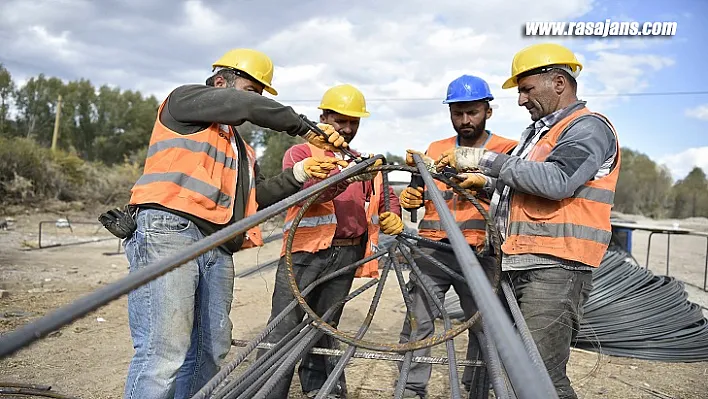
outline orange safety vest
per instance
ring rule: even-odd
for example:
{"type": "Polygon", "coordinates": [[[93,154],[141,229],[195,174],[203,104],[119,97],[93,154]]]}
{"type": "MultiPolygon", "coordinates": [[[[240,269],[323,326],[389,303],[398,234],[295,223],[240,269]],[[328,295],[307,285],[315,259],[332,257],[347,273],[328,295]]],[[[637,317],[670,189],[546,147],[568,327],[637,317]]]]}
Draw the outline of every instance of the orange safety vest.
{"type": "MultiPolygon", "coordinates": [[[[314,203],[308,209],[298,225],[293,241],[292,252],[305,252],[314,253],[331,247],[336,230],[337,222],[333,200],[323,203],[314,203]]],[[[380,228],[378,224],[378,212],[381,195],[379,188],[383,181],[382,174],[378,172],[373,182],[375,190],[366,207],[367,231],[368,235],[365,252],[365,257],[369,256],[378,251],[378,240],[380,228]]],[[[303,206],[296,205],[288,209],[285,219],[283,243],[281,251],[281,257],[285,255],[286,242],[290,228],[297,214],[303,206]]],[[[356,271],[355,277],[370,277],[375,278],[379,277],[378,268],[378,260],[372,260],[359,267],[356,271]]],[[[334,156],[325,154],[325,151],[308,143],[313,157],[334,156]]]]}
{"type": "MultiPolygon", "coordinates": [[[[485,222],[481,213],[468,201],[454,192],[443,183],[436,180],[436,186],[442,191],[448,207],[455,217],[456,221],[467,241],[472,246],[479,247],[484,245],[486,230],[485,222]]],[[[426,200],[424,204],[425,208],[425,214],[418,227],[420,236],[433,240],[440,240],[448,237],[440,222],[440,217],[431,200],[426,200]]],[[[489,150],[501,153],[506,153],[515,147],[519,142],[492,134],[483,147],[489,150]]],[[[455,147],[457,143],[457,135],[449,138],[431,143],[425,154],[436,160],[444,152],[455,147]]],[[[480,201],[483,208],[488,211],[490,206],[480,201]]]]}
{"type": "MultiPolygon", "coordinates": [[[[216,224],[224,224],[229,222],[233,216],[238,172],[238,155],[235,138],[236,133],[232,127],[214,123],[204,130],[193,134],[184,135],[174,132],[161,123],[160,115],[167,100],[160,105],[152,133],[143,174],[131,190],[130,204],[142,204],[153,203],[192,215],[216,224]]],[[[249,164],[249,194],[244,216],[254,215],[258,207],[255,194],[255,151],[245,142],[249,164]]],[[[263,245],[262,233],[257,226],[247,231],[242,249],[263,245]]]]}
{"type": "Polygon", "coordinates": [[[544,162],[565,130],[575,119],[592,113],[603,118],[611,128],[617,141],[615,164],[608,175],[595,180],[588,181],[576,191],[572,197],[557,201],[515,191],[512,197],[506,239],[502,246],[502,250],[506,255],[525,254],[545,254],[568,260],[575,261],[598,268],[612,238],[610,215],[614,200],[615,189],[620,169],[620,147],[616,131],[609,121],[601,114],[593,113],[586,108],[582,108],[556,123],[538,142],[531,151],[527,159],[531,161],[544,162]]]}

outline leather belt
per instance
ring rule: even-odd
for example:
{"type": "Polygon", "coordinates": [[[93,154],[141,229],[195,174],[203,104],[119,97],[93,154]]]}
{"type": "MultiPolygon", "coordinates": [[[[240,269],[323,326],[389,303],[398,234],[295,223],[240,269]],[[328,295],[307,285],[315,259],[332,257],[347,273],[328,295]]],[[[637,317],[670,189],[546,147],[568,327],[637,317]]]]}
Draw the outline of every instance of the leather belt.
{"type": "Polygon", "coordinates": [[[337,238],[333,239],[332,244],[332,246],[338,247],[347,246],[358,246],[362,244],[362,240],[363,236],[358,236],[360,237],[344,239],[337,238]]]}

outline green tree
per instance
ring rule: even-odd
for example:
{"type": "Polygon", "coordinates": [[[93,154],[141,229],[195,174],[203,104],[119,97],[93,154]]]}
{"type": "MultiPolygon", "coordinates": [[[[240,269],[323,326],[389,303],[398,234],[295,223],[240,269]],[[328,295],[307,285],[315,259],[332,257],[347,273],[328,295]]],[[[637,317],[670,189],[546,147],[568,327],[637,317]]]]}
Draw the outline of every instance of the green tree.
{"type": "Polygon", "coordinates": [[[673,188],[673,199],[672,217],[677,218],[683,218],[701,216],[708,217],[708,183],[705,172],[700,168],[694,167],[684,179],[678,181],[673,188]]]}
{"type": "Polygon", "coordinates": [[[624,147],[621,151],[622,161],[619,178],[616,189],[614,209],[621,212],[633,214],[639,214],[651,217],[660,217],[664,216],[670,200],[672,181],[670,171],[664,167],[658,165],[646,155],[624,147]]]}
{"type": "Polygon", "coordinates": [[[263,129],[262,132],[266,144],[262,155],[258,160],[261,174],[267,178],[272,177],[282,172],[282,162],[285,152],[294,145],[299,144],[305,141],[298,137],[293,137],[286,134],[280,133],[267,129],[263,129]]]}
{"type": "Polygon", "coordinates": [[[391,154],[390,152],[386,152],[385,157],[387,161],[389,164],[398,165],[405,165],[405,158],[397,155],[391,154]]]}
{"type": "Polygon", "coordinates": [[[60,79],[56,78],[46,78],[42,73],[37,77],[32,77],[20,89],[15,92],[15,105],[17,109],[18,116],[16,122],[18,131],[17,134],[28,138],[33,138],[39,143],[44,146],[49,147],[51,144],[56,106],[59,94],[62,94],[64,85],[60,79]]]}
{"type": "Polygon", "coordinates": [[[10,118],[9,111],[15,90],[15,86],[10,73],[0,62],[0,136],[13,136],[13,127],[10,118]]]}

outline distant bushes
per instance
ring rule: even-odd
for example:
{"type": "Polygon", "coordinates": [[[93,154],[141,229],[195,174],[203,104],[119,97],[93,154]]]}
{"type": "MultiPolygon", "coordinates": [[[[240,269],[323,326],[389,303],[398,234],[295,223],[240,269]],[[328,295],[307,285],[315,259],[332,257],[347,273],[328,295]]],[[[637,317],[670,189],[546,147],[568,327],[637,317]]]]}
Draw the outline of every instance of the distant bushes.
{"type": "Polygon", "coordinates": [[[61,151],[54,152],[39,145],[31,139],[19,138],[0,138],[0,205],[37,204],[47,200],[76,201],[89,205],[121,206],[128,201],[131,188],[140,175],[142,168],[140,160],[127,160],[123,163],[108,167],[101,163],[87,162],[74,155],[61,151]]]}

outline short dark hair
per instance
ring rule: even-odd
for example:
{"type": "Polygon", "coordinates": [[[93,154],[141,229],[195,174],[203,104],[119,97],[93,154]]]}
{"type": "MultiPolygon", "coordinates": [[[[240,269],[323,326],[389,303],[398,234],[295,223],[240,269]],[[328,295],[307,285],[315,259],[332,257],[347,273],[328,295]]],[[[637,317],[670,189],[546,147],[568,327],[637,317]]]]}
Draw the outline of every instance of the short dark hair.
{"type": "Polygon", "coordinates": [[[255,83],[262,84],[250,75],[242,71],[234,69],[225,68],[219,70],[206,80],[206,85],[210,86],[214,86],[214,81],[216,76],[220,76],[224,78],[228,83],[233,85],[238,78],[242,78],[247,79],[255,83]]]}
{"type": "Polygon", "coordinates": [[[571,88],[573,92],[577,92],[577,82],[575,78],[566,71],[562,69],[557,68],[553,68],[545,74],[547,79],[550,81],[554,79],[558,76],[563,76],[567,82],[568,81],[571,88]]]}

